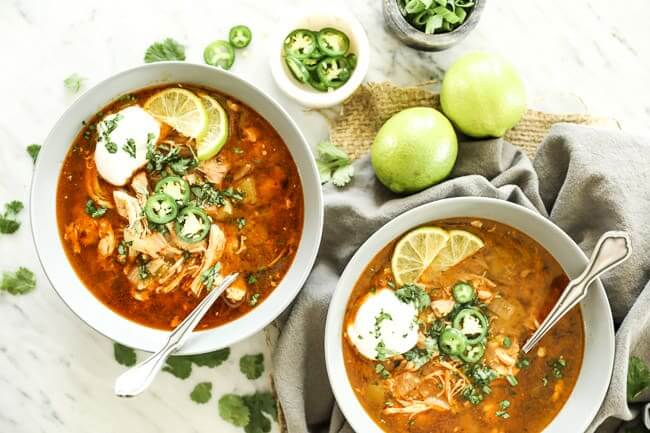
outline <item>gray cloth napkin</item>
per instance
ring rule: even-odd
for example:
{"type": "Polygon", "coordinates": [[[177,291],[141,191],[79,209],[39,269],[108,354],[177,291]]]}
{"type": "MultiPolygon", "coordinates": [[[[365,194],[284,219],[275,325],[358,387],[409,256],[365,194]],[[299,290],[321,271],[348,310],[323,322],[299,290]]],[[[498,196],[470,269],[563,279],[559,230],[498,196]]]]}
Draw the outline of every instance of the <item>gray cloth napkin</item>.
{"type": "MultiPolygon", "coordinates": [[[[636,418],[639,404],[628,404],[626,397],[626,378],[629,355],[633,354],[650,363],[650,264],[650,138],[633,137],[617,131],[603,131],[572,125],[555,125],[540,148],[534,165],[523,153],[507,142],[497,139],[461,143],[458,160],[451,179],[414,195],[403,197],[391,193],[376,180],[367,156],[356,163],[354,181],[342,190],[325,186],[325,226],[319,255],[313,270],[291,311],[280,321],[281,333],[274,357],[274,378],[289,433],[352,432],[335,404],[326,373],[323,342],[327,308],[338,279],[351,256],[368,237],[384,224],[411,208],[444,198],[462,196],[481,196],[507,200],[538,211],[562,227],[589,255],[601,233],[612,229],[627,230],[632,236],[633,254],[627,262],[603,278],[617,328],[614,376],[604,404],[588,432],[617,432],[623,421],[636,418]]],[[[650,402],[650,392],[646,391],[637,402],[650,402]]]]}

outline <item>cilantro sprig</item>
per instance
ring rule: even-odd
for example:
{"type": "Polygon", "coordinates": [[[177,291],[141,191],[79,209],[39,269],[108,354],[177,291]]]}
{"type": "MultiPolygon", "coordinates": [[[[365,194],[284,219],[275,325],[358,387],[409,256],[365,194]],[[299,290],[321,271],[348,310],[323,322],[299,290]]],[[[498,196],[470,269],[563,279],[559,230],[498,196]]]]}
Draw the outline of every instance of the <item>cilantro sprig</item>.
{"type": "Polygon", "coordinates": [[[228,359],[230,355],[230,348],[225,348],[212,352],[198,355],[180,356],[173,356],[167,359],[166,364],[163,368],[163,371],[168,372],[176,377],[180,379],[186,379],[191,375],[192,369],[192,364],[199,366],[205,366],[210,368],[214,368],[220,365],[228,359]]]}
{"type": "Polygon", "coordinates": [[[2,278],[0,282],[0,291],[4,291],[13,295],[20,295],[25,294],[33,290],[36,285],[36,281],[34,273],[28,269],[20,266],[15,272],[6,271],[2,273],[2,278]]]}
{"type": "Polygon", "coordinates": [[[209,382],[203,382],[196,385],[193,390],[190,394],[190,398],[195,402],[199,404],[205,404],[211,399],[212,395],[212,384],[209,382]]]}
{"type": "Polygon", "coordinates": [[[29,154],[32,159],[34,163],[36,163],[39,153],[41,149],[41,145],[37,144],[30,144],[26,149],[27,153],[29,154]]]}
{"type": "Polygon", "coordinates": [[[185,47],[174,39],[170,38],[167,38],[161,41],[156,42],[149,46],[146,51],[144,57],[144,63],[150,63],[164,61],[185,61],[185,47]]]}
{"type": "Polygon", "coordinates": [[[21,212],[24,207],[23,203],[17,200],[13,200],[5,204],[5,212],[0,215],[0,233],[5,234],[12,234],[16,232],[20,227],[20,223],[16,219],[17,215],[21,212]]]}
{"type": "Polygon", "coordinates": [[[323,141],[318,146],[318,155],[316,162],[321,179],[321,183],[326,183],[331,182],[338,187],[342,187],[349,183],[354,175],[354,168],[350,157],[343,150],[339,149],[329,141],[323,141]]]}
{"type": "Polygon", "coordinates": [[[277,404],[275,399],[269,392],[257,392],[257,393],[246,395],[226,394],[221,397],[218,404],[220,416],[228,422],[238,427],[243,427],[246,433],[268,433],[271,429],[271,423],[269,416],[277,422],[277,404]]]}
{"type": "Polygon", "coordinates": [[[77,93],[80,89],[82,85],[85,78],[76,73],[74,73],[64,79],[64,85],[69,91],[73,93],[77,93]]]}
{"type": "Polygon", "coordinates": [[[262,353],[251,355],[244,355],[240,360],[239,364],[241,373],[245,375],[247,378],[252,380],[261,377],[264,371],[264,357],[262,353]]]}
{"type": "Polygon", "coordinates": [[[627,377],[627,398],[631,401],[640,395],[644,391],[650,387],[650,370],[643,360],[635,356],[632,356],[629,361],[627,377]]]}

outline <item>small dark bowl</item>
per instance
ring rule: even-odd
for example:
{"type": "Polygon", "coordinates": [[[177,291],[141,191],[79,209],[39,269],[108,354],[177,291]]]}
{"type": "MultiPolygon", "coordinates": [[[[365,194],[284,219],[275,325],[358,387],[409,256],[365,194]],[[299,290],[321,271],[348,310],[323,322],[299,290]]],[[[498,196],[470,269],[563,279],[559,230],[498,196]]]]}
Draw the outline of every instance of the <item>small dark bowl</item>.
{"type": "Polygon", "coordinates": [[[468,16],[465,22],[451,32],[436,34],[427,34],[419,30],[406,21],[405,17],[401,13],[396,0],[383,0],[383,9],[385,21],[387,26],[400,41],[413,48],[426,51],[441,51],[449,48],[462,40],[475,28],[479,21],[487,0],[475,0],[475,4],[468,16]]]}

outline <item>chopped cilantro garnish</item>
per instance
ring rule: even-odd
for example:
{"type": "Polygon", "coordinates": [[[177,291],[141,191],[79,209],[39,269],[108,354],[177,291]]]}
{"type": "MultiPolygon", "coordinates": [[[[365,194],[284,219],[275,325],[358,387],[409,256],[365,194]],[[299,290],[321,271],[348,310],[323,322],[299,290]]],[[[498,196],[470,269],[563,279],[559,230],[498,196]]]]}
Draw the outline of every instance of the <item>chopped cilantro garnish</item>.
{"type": "Polygon", "coordinates": [[[551,367],[553,375],[556,378],[561,378],[564,376],[563,371],[567,364],[565,359],[561,356],[557,359],[549,362],[549,366],[551,367]]]}
{"type": "Polygon", "coordinates": [[[94,201],[89,199],[86,203],[86,205],[85,210],[87,214],[93,218],[98,218],[102,216],[106,213],[107,209],[103,207],[99,206],[98,206],[93,202],[94,201]]]}
{"type": "Polygon", "coordinates": [[[136,158],[136,151],[135,140],[132,138],[128,138],[122,148],[122,150],[126,152],[130,157],[135,158],[136,158]]]}
{"type": "Polygon", "coordinates": [[[36,281],[34,273],[28,269],[20,266],[15,272],[3,272],[1,281],[0,282],[0,291],[4,291],[14,295],[26,294],[34,289],[36,285],[36,281]]]}
{"type": "Polygon", "coordinates": [[[255,293],[250,297],[249,304],[251,306],[255,306],[259,301],[260,295],[259,293],[255,293]]]}
{"type": "Polygon", "coordinates": [[[117,362],[122,365],[129,367],[135,365],[137,361],[136,353],[133,349],[118,343],[114,343],[114,357],[117,362]]]}
{"type": "Polygon", "coordinates": [[[512,342],[510,338],[507,336],[506,335],[503,339],[502,344],[503,347],[507,349],[511,347],[512,346],[512,342]]]}
{"type": "Polygon", "coordinates": [[[508,412],[507,411],[511,405],[510,401],[508,400],[502,400],[499,404],[501,410],[500,410],[496,412],[496,416],[504,419],[508,419],[510,416],[508,412]]]}
{"type": "Polygon", "coordinates": [[[375,339],[380,337],[381,323],[385,320],[392,320],[392,316],[384,311],[385,310],[381,309],[379,314],[375,317],[374,332],[375,339]]]}
{"type": "Polygon", "coordinates": [[[199,404],[205,404],[211,399],[212,395],[212,384],[209,382],[203,382],[196,385],[190,395],[190,398],[195,402],[199,404]]]}
{"type": "Polygon", "coordinates": [[[424,289],[419,286],[415,284],[406,284],[398,289],[395,293],[399,300],[405,303],[412,303],[419,312],[423,310],[430,305],[431,301],[429,296],[424,289]]]}
{"type": "Polygon", "coordinates": [[[386,379],[390,377],[390,373],[388,372],[383,364],[379,363],[375,365],[375,371],[381,378],[386,379]]]}
{"type": "Polygon", "coordinates": [[[506,379],[511,386],[516,386],[518,385],[518,381],[516,377],[514,375],[510,374],[506,376],[506,379]]]}
{"type": "Polygon", "coordinates": [[[246,225],[246,219],[242,217],[238,218],[237,217],[236,223],[238,230],[242,230],[246,225]]]}

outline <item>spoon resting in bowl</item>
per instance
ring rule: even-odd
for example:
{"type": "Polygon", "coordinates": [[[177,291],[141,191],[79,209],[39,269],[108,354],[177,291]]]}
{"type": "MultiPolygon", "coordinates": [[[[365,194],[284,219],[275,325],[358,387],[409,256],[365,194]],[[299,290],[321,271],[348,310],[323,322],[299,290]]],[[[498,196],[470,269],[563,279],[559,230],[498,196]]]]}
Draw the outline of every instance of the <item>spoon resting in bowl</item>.
{"type": "Polygon", "coordinates": [[[585,270],[576,278],[570,281],[553,308],[539,327],[526,342],[522,349],[524,353],[530,352],[543,337],[561,318],[584,298],[590,285],[597,277],[624,262],[631,255],[631,243],[628,233],[619,231],[610,231],[603,234],[597,243],[585,270]]]}
{"type": "Polygon", "coordinates": [[[181,347],[185,343],[191,332],[197,325],[212,305],[229,286],[236,280],[238,273],[232,273],[225,277],[219,285],[207,294],[207,295],[187,317],[171,332],[168,340],[162,348],[147,359],[121,374],[116,380],[114,386],[114,391],[117,396],[122,397],[132,397],[141,393],[150,385],[157,374],[163,366],[168,357],[181,347]]]}

